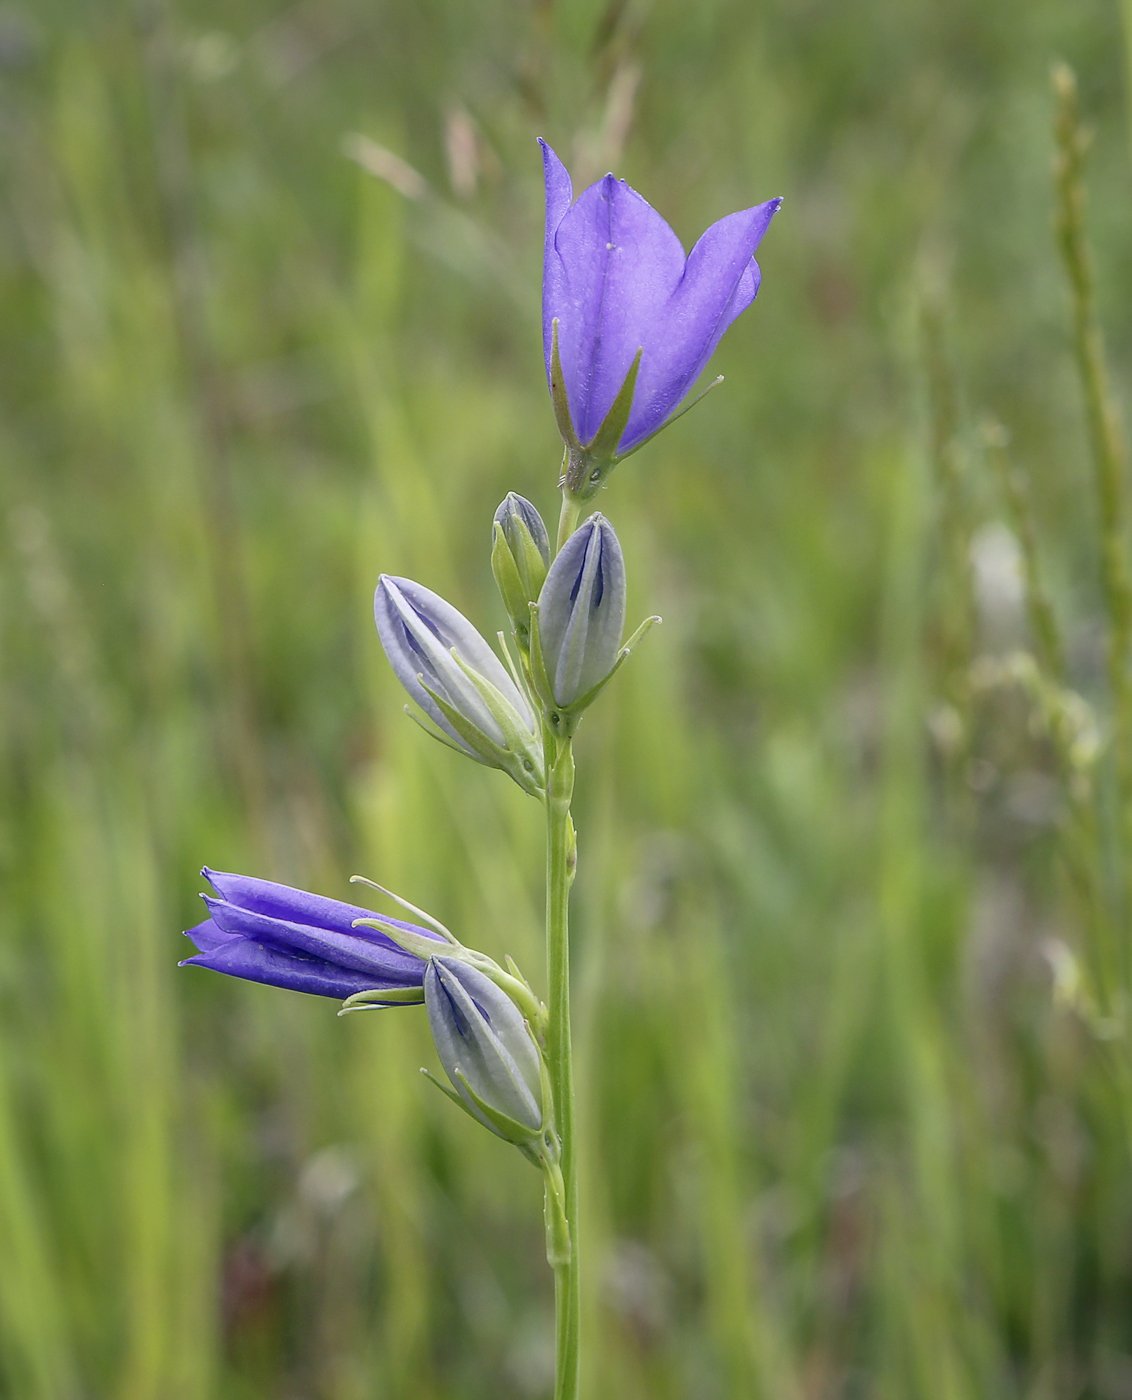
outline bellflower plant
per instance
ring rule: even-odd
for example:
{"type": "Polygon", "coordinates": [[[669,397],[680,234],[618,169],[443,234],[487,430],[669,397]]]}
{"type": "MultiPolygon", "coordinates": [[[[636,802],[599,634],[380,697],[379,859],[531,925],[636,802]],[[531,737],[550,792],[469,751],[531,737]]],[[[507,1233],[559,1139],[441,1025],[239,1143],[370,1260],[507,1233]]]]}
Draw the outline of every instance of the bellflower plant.
{"type": "Polygon", "coordinates": [[[664,427],[706,365],[727,328],[756,298],[762,276],[753,255],[782,200],[776,198],[727,216],[706,229],[688,256],[666,221],[625,181],[608,174],[574,199],[570,175],[551,147],[542,141],[546,197],[543,303],[544,356],[559,429],[567,448],[564,483],[568,496],[583,502],[597,493],[612,467],[664,427]]]}
{"type": "Polygon", "coordinates": [[[547,209],[544,293],[544,352],[557,424],[567,447],[556,552],[534,504],[510,491],[492,519],[492,569],[518,650],[516,665],[503,642],[504,664],[469,620],[436,593],[409,579],[381,574],[373,607],[379,639],[398,679],[435,727],[422,726],[457,752],[503,771],[542,804],[545,815],[547,1000],[544,1005],[510,958],[504,964],[459,942],[433,917],[392,895],[419,925],[266,881],[206,870],[208,918],[187,932],[199,951],[186,962],[254,981],[341,999],[344,1011],[424,1002],[437,1054],[453,1088],[435,1082],[480,1124],[513,1145],[542,1172],[548,1261],[555,1274],[556,1348],[555,1400],[578,1400],[580,1369],[579,1179],[571,1048],[568,913],[578,851],[571,811],[574,777],[573,735],[582,712],[598,697],[654,617],[625,642],[626,562],[613,525],[600,513],[578,521],[614,465],[670,422],[730,323],[753,301],[761,278],[753,254],[780,201],[771,199],[710,226],[687,257],[673,231],[627,183],[606,175],[574,201],[570,177],[549,146],[543,143],[547,209]]]}
{"type": "MultiPolygon", "coordinates": [[[[372,911],[268,881],[204,868],[201,873],[217,893],[202,896],[210,917],[186,932],[199,951],[180,964],[206,967],[242,979],[343,1000],[359,993],[375,993],[373,1004],[397,1005],[423,1002],[424,960],[408,952],[379,927],[358,927],[358,920],[374,920],[372,911]]],[[[382,923],[444,946],[441,934],[402,921],[382,918],[382,923]]]]}

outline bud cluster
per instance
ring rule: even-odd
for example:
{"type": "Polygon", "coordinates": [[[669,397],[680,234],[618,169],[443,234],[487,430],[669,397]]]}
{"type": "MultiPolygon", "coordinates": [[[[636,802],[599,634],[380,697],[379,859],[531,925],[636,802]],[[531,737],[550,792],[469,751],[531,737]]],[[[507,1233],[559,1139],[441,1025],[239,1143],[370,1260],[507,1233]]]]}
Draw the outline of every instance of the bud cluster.
{"type": "MultiPolygon", "coordinates": [[[[570,757],[568,741],[579,718],[612,677],[652,618],[625,644],[626,578],[622,549],[610,521],[596,512],[568,536],[555,556],[546,526],[533,504],[512,491],[494,512],[491,563],[518,655],[516,663],[500,633],[503,661],[471,622],[443,598],[412,579],[381,575],[373,603],[378,634],[393,670],[422,713],[421,726],[454,750],[508,773],[525,791],[546,801],[548,773],[570,757]]],[[[387,937],[424,967],[419,982],[436,1048],[452,1089],[439,1086],[476,1120],[515,1145],[553,1174],[558,1160],[552,1097],[544,1058],[545,1010],[512,963],[507,973],[484,955],[462,946],[442,927],[415,909],[447,942],[438,948],[433,932],[374,916],[357,921],[387,937]]],[[[389,993],[362,991],[347,998],[347,1011],[388,1003],[389,993]]]]}
{"type": "Polygon", "coordinates": [[[446,600],[412,580],[381,575],[375,597],[375,617],[379,638],[396,675],[434,727],[423,726],[437,738],[482,763],[504,770],[528,793],[542,797],[545,792],[547,762],[539,726],[540,716],[555,738],[567,737],[654,618],[623,645],[626,599],[625,559],[612,524],[598,512],[586,519],[552,559],[549,534],[537,509],[528,501],[512,491],[493,516],[491,564],[520,658],[517,666],[504,646],[506,667],[475,627],[446,600]]]}

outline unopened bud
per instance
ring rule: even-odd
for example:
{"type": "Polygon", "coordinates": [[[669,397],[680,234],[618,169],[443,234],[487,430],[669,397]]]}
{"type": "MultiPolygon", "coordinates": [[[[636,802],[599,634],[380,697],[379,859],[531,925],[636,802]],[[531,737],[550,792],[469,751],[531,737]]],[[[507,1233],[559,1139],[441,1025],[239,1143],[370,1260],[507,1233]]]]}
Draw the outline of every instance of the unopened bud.
{"type": "Polygon", "coordinates": [[[550,543],[545,525],[536,508],[523,497],[511,491],[496,511],[493,524],[492,569],[518,643],[525,652],[529,648],[530,604],[537,600],[550,564],[550,543]]]}
{"type": "Polygon", "coordinates": [[[524,1145],[538,1139],[543,1129],[542,1071],[539,1052],[521,1012],[508,995],[487,976],[464,961],[443,956],[430,958],[424,976],[424,995],[431,1031],[439,1058],[453,1086],[468,1111],[486,1127],[507,1140],[524,1145]]]}
{"type": "Polygon", "coordinates": [[[626,607],[626,579],[623,555],[613,526],[600,514],[593,514],[570,536],[551,566],[539,597],[537,612],[542,663],[554,703],[564,709],[583,702],[611,675],[621,651],[626,607]]]}
{"type": "Polygon", "coordinates": [[[482,636],[461,613],[436,594],[411,580],[381,575],[375,595],[375,618],[379,637],[391,665],[408,693],[436,724],[450,744],[487,765],[504,769],[527,791],[537,796],[542,790],[541,751],[536,735],[536,722],[525,696],[482,636]]]}

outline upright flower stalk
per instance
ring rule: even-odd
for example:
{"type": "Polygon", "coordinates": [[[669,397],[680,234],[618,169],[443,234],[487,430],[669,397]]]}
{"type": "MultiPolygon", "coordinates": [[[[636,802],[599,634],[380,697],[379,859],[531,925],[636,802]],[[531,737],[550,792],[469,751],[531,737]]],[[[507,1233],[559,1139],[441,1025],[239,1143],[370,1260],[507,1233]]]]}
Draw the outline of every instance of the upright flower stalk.
{"type": "Polygon", "coordinates": [[[578,724],[656,617],[623,642],[627,592],[624,556],[613,525],[590,505],[613,467],[672,421],[728,326],[755,298],[761,277],[753,255],[777,207],[775,199],[713,223],[688,256],[665,221],[629,186],[609,175],[574,199],[569,174],[544,143],[547,209],[544,298],[546,368],[555,417],[566,448],[556,550],[534,504],[510,491],[493,518],[491,562],[518,659],[499,633],[502,657],[461,612],[419,582],[382,573],[373,599],[377,633],[392,668],[423,717],[408,713],[448,749],[506,774],[545,808],[547,1005],[508,957],[504,966],[461,942],[434,917],[379,886],[374,886],[421,922],[409,922],[270,881],[204,870],[216,894],[204,896],[210,916],[187,932],[198,952],[186,962],[246,980],[343,1000],[341,1013],[424,1004],[447,1085],[428,1075],[467,1115],[521,1152],[543,1174],[547,1256],[555,1277],[556,1357],[554,1400],[580,1400],[579,1174],[570,1013],[569,898],[578,858],[571,809],[574,785],[573,737],[578,724]]]}
{"type": "Polygon", "coordinates": [[[546,1055],[560,1144],[560,1166],[565,1216],[569,1227],[566,1256],[549,1258],[555,1274],[556,1337],[556,1369],[555,1400],[574,1400],[578,1393],[580,1361],[580,1266],[578,1232],[578,1166],[575,1118],[570,1000],[569,931],[569,896],[576,864],[576,841],[570,812],[574,785],[574,763],[571,737],[559,737],[547,720],[543,725],[544,762],[547,774],[546,823],[546,918],[548,1013],[546,1055]]]}

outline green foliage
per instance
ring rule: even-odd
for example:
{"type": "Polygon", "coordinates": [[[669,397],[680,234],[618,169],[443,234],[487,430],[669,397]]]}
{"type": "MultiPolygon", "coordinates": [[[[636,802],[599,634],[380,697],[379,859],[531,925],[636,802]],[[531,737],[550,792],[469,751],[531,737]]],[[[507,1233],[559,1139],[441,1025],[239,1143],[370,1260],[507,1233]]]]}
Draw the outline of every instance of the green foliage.
{"type": "Polygon", "coordinates": [[[1097,306],[1118,393],[1132,354],[1128,141],[1119,8],[1041,0],[544,3],[324,0],[23,5],[0,11],[0,358],[0,1297],[0,1395],[17,1400],[249,1400],[253,1397],[517,1400],[546,1392],[553,1322],[537,1174],[447,1105],[415,1072],[435,1062],[420,1010],[336,1017],[334,1004],[176,969],[205,861],[355,900],[354,870],[401,891],[493,957],[541,964],[541,814],[515,787],[432,744],[406,723],[369,612],[379,570],[419,578],[491,634],[506,625],[490,577],[491,511],[514,488],[553,520],[561,450],[544,384],[539,326],[542,194],[536,134],[549,138],[581,182],[615,167],[688,238],[730,209],[787,196],[760,253],[764,289],[712,362],[725,385],[618,472],[601,500],[626,549],[633,616],[664,616],[579,732],[575,967],[586,1211],[588,1391],[595,1400],[1125,1396],[1132,1371],[1132,1085],[1125,773],[1110,751],[1111,510],[1100,512],[1074,349],[1095,344],[1073,320],[1055,238],[1050,62],[1067,58],[1081,75],[1097,306]]]}

